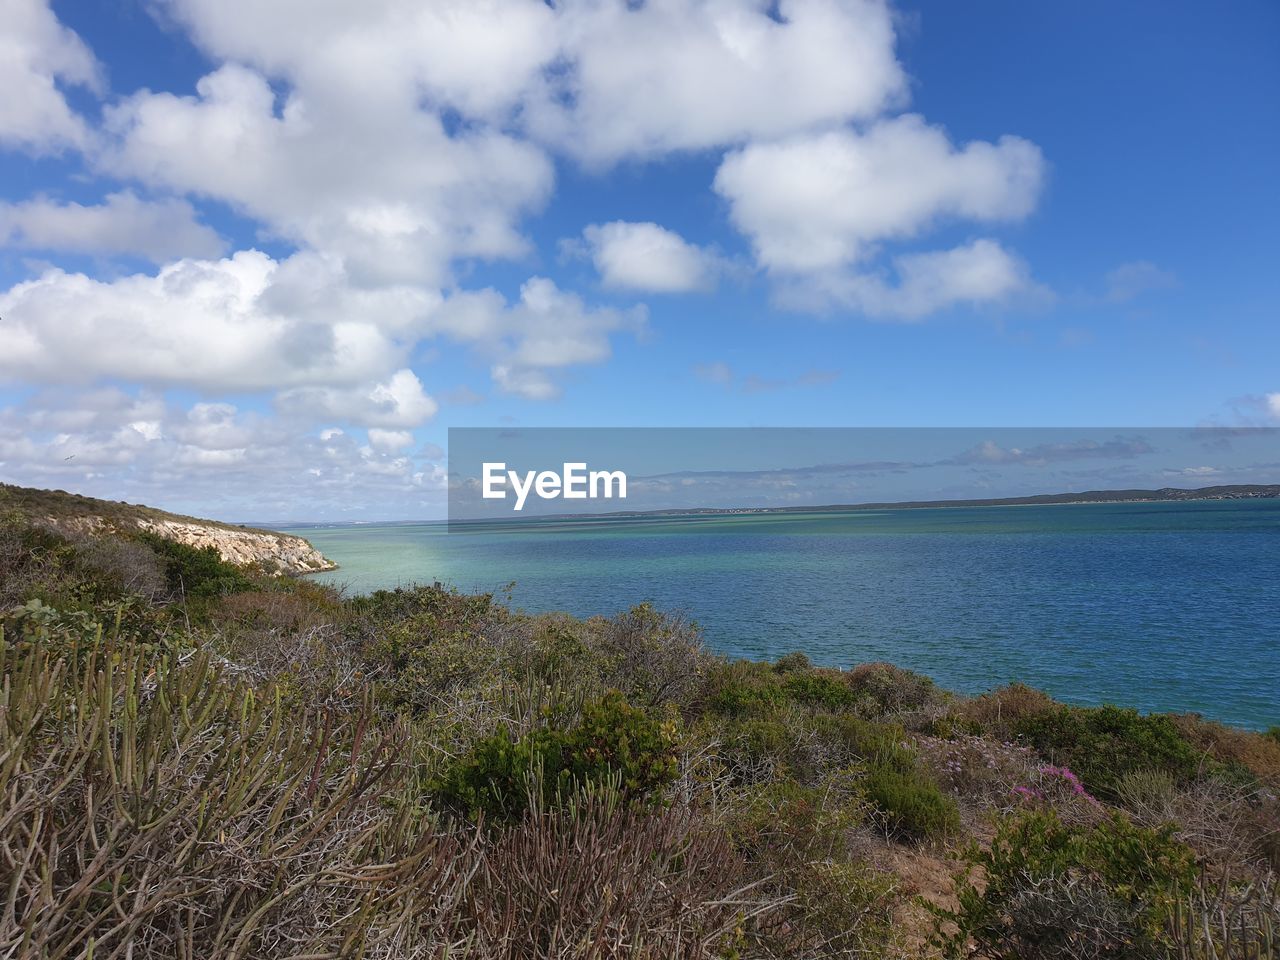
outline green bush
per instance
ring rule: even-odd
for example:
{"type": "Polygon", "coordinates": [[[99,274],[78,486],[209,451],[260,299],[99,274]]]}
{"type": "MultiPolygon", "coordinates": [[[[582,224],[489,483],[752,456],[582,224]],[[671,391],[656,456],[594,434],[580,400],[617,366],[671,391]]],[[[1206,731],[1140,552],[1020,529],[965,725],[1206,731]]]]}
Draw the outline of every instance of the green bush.
{"type": "Polygon", "coordinates": [[[579,723],[567,729],[543,727],[516,738],[505,727],[477,742],[470,753],[449,766],[433,785],[435,794],[448,806],[474,816],[483,814],[491,821],[518,820],[528,807],[531,794],[552,808],[588,788],[612,785],[626,801],[650,801],[677,774],[676,735],[672,724],[660,723],[615,692],[584,706],[579,723]]]}
{"type": "Polygon", "coordinates": [[[649,707],[670,703],[686,708],[701,689],[709,657],[702,645],[701,632],[696,623],[681,615],[661,612],[648,603],[642,603],[609,619],[595,618],[589,621],[591,653],[606,687],[621,691],[631,702],[649,707]]]}
{"type": "Polygon", "coordinates": [[[1181,781],[1196,775],[1200,757],[1188,740],[1182,735],[1173,719],[1165,715],[1143,715],[1134,710],[1107,705],[1097,708],[1063,707],[1026,716],[1016,725],[1018,734],[1050,761],[1074,770],[1092,794],[1114,800],[1119,782],[1127,774],[1141,770],[1161,771],[1181,781]]]}
{"type": "Polygon", "coordinates": [[[216,548],[210,546],[199,548],[167,539],[151,533],[142,533],[137,536],[156,553],[164,565],[165,575],[170,591],[178,596],[200,598],[216,597],[255,589],[257,585],[241,567],[222,559],[216,548]]]}
{"type": "Polygon", "coordinates": [[[774,664],[774,669],[780,673],[787,673],[795,671],[806,671],[813,668],[812,662],[808,656],[802,652],[797,651],[779,657],[774,664]]]}
{"type": "Polygon", "coordinates": [[[720,662],[709,671],[705,695],[707,707],[711,712],[730,717],[763,716],[773,712],[787,700],[780,679],[769,665],[747,661],[720,662]]]}
{"type": "Polygon", "coordinates": [[[1264,735],[1277,743],[1280,743],[1280,725],[1269,727],[1264,735]]]}
{"type": "Polygon", "coordinates": [[[959,813],[954,800],[942,793],[938,784],[917,768],[903,769],[900,762],[877,762],[868,768],[864,781],[864,789],[869,802],[882,813],[891,832],[900,838],[915,841],[940,838],[955,834],[960,828],[959,813]]]}
{"type": "Polygon", "coordinates": [[[790,671],[783,682],[782,687],[787,698],[796,703],[833,711],[847,708],[855,702],[855,695],[841,675],[836,672],[811,669],[790,671]]]}
{"type": "Polygon", "coordinates": [[[1065,825],[1053,811],[1038,811],[1003,820],[988,850],[972,846],[966,855],[967,867],[956,879],[957,910],[934,909],[938,922],[936,941],[951,958],[966,955],[971,942],[979,956],[1000,960],[1089,956],[1137,960],[1158,954],[1168,919],[1190,892],[1197,870],[1192,850],[1174,838],[1174,828],[1147,829],[1138,827],[1117,813],[1093,826],[1065,825]]]}
{"type": "Polygon", "coordinates": [[[886,714],[917,710],[937,700],[940,694],[932,680],[918,673],[887,663],[869,663],[859,665],[849,672],[849,682],[853,695],[857,698],[869,702],[877,713],[886,714]]]}
{"type": "Polygon", "coordinates": [[[789,703],[831,712],[845,711],[854,706],[858,699],[844,674],[836,670],[806,666],[793,656],[784,667],[744,661],[717,664],[709,673],[705,700],[707,708],[716,713],[729,717],[766,716],[789,703]]]}
{"type": "Polygon", "coordinates": [[[763,865],[770,873],[786,873],[799,866],[818,860],[843,859],[848,852],[849,837],[864,821],[864,808],[846,777],[837,776],[819,785],[804,785],[791,780],[778,780],[744,792],[739,801],[730,807],[729,832],[737,849],[751,861],[763,865]]]}

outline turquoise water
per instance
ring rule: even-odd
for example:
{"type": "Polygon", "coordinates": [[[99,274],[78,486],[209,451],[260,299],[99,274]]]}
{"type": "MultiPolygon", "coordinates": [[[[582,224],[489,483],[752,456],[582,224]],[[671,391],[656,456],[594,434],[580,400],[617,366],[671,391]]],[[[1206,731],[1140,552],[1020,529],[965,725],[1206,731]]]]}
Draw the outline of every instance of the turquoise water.
{"type": "Polygon", "coordinates": [[[356,591],[439,580],[466,590],[495,590],[512,581],[513,604],[531,611],[565,610],[580,615],[614,612],[642,600],[687,612],[703,626],[709,647],[732,656],[769,658],[800,649],[818,663],[839,666],[884,659],[928,674],[947,687],[973,693],[1017,679],[1077,704],[1113,702],[1149,710],[1193,711],[1251,728],[1280,723],[1280,500],[959,508],[806,514],[550,521],[462,534],[432,523],[297,529],[342,568],[322,577],[356,591]]]}

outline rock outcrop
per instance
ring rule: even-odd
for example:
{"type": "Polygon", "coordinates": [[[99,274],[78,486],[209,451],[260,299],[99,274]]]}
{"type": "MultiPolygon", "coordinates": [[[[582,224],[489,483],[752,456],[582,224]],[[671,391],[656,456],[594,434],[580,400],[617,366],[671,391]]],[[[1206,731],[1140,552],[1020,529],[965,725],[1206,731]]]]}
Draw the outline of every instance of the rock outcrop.
{"type": "Polygon", "coordinates": [[[300,537],[272,532],[230,528],[184,521],[139,519],[136,526],[165,538],[200,548],[212,545],[224,560],[243,565],[258,565],[273,573],[303,574],[335,569],[337,565],[325,557],[306,540],[300,537]]]}
{"type": "Polygon", "coordinates": [[[96,499],[58,491],[37,490],[0,484],[0,516],[11,511],[64,532],[91,535],[113,532],[125,534],[135,531],[143,531],[198,548],[213,546],[224,560],[241,565],[256,565],[273,574],[305,574],[335,569],[337,565],[325,557],[303,537],[172,514],[150,507],[96,499]]]}
{"type": "Polygon", "coordinates": [[[127,533],[130,527],[197,548],[214,547],[223,560],[245,566],[256,565],[273,574],[306,574],[335,569],[337,565],[323,555],[304,538],[270,531],[234,527],[185,519],[119,518],[108,519],[91,514],[75,517],[46,516],[41,518],[55,529],[84,534],[99,534],[111,531],[127,533]]]}

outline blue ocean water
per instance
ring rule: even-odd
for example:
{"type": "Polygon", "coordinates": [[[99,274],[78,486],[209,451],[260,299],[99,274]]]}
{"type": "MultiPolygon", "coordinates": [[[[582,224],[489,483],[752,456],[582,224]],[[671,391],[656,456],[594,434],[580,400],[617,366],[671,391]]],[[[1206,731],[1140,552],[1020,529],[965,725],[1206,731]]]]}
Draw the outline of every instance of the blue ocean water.
{"type": "Polygon", "coordinates": [[[435,523],[315,527],[296,530],[342,567],[322,577],[356,592],[417,582],[443,581],[465,590],[500,590],[509,582],[512,603],[531,612],[563,610],[580,615],[616,612],[642,600],[686,612],[702,625],[710,648],[735,657],[771,658],[800,649],[816,662],[839,667],[882,659],[928,674],[947,688],[973,693],[1016,680],[1044,689],[1062,700],[1084,704],[1113,702],[1149,711],[1194,711],[1229,723],[1258,728],[1280,723],[1280,500],[1247,500],[887,510],[872,512],[544,520],[460,533],[435,523]]]}

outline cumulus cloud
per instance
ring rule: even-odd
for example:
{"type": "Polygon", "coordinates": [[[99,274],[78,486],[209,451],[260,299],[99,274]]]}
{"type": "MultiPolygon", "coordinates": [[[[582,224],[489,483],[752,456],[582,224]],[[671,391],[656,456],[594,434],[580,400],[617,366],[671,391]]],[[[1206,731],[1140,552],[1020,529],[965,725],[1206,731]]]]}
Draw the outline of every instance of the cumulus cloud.
{"type": "Polygon", "coordinates": [[[1280,392],[1274,392],[1266,395],[1265,399],[1267,408],[1271,416],[1280,420],[1280,392]]]}
{"type": "MultiPolygon", "coordinates": [[[[28,250],[151,259],[154,272],[101,278],[54,268],[0,293],[0,378],[33,386],[71,385],[108,411],[94,420],[89,402],[5,414],[0,433],[10,465],[22,449],[40,469],[63,470],[40,450],[62,451],[75,471],[93,457],[115,457],[159,477],[220,476],[255,483],[276,445],[286,471],[319,471],[320,483],[377,476],[402,485],[425,473],[403,440],[438,411],[420,376],[424,344],[448,339],[477,355],[500,390],[532,400],[558,397],[575,366],[605,363],[621,337],[645,333],[645,311],[596,308],[544,277],[531,277],[518,292],[461,288],[477,260],[519,259],[533,252],[523,224],[552,198],[557,155],[593,169],[687,152],[724,151],[714,188],[780,295],[883,317],[914,319],[957,303],[1003,300],[1031,286],[1026,265],[994,240],[979,238],[947,250],[894,249],[947,222],[1014,222],[1032,210],[1044,175],[1039,150],[1017,136],[958,145],[916,115],[886,118],[906,105],[907,80],[895,52],[893,13],[885,0],[435,0],[373,0],[356,6],[288,0],[157,0],[157,7],[213,64],[193,89],[107,91],[93,53],[39,0],[10,0],[0,44],[0,148],[80,151],[85,169],[112,184],[93,205],[36,197],[0,205],[0,244],[28,250]],[[228,206],[279,253],[226,249],[191,204],[228,206]],[[105,100],[100,123],[75,113],[63,94],[75,85],[105,100]],[[196,390],[208,403],[177,410],[156,399],[168,388],[196,390]]],[[[655,223],[619,220],[587,226],[581,241],[607,288],[656,293],[710,289],[726,265],[720,256],[655,223]]],[[[457,404],[475,399],[465,386],[449,394],[457,404]]]]}
{"type": "Polygon", "coordinates": [[[819,273],[804,280],[787,279],[779,290],[779,298],[784,304],[804,309],[822,310],[834,305],[848,307],[873,318],[912,321],[955,305],[993,303],[1038,290],[1023,262],[992,240],[980,239],[950,250],[902,255],[892,259],[894,278],[886,278],[888,271],[819,273]]]}
{"type": "Polygon", "coordinates": [[[349,388],[321,387],[304,387],[283,391],[277,398],[277,407],[293,415],[342,420],[371,427],[389,428],[418,426],[433,418],[439,408],[437,402],[428,395],[417,375],[407,368],[396,371],[384,382],[349,388]]]}
{"type": "Polygon", "coordinates": [[[512,116],[535,138],[594,163],[787,135],[813,127],[873,116],[903,96],[907,82],[895,55],[892,15],[887,4],[878,0],[656,0],[643,4],[573,0],[550,5],[538,0],[445,0],[427,5],[406,0],[374,0],[356,7],[302,3],[298,0],[167,0],[166,9],[188,27],[194,40],[213,56],[244,63],[312,90],[365,102],[414,103],[419,99],[491,121],[512,116]]]}
{"type": "Polygon", "coordinates": [[[182,260],[164,267],[155,275],[141,274],[105,281],[53,269],[0,295],[0,375],[22,381],[84,383],[113,378],[135,383],[190,386],[226,390],[257,390],[310,383],[358,383],[397,366],[406,349],[400,337],[438,300],[415,288],[358,289],[349,285],[340,265],[303,253],[280,263],[258,251],[243,251],[222,260],[182,260]]]}
{"type": "Polygon", "coordinates": [[[616,221],[587,227],[582,231],[590,256],[606,287],[658,293],[674,293],[709,289],[721,265],[717,256],[685,240],[678,234],[651,222],[638,223],[616,221]]]}
{"type": "Polygon", "coordinates": [[[561,388],[556,374],[571,365],[600,363],[612,356],[611,335],[619,332],[644,333],[648,315],[642,306],[625,311],[608,308],[588,308],[579,296],[559,289],[552,280],[536,276],[522,285],[518,302],[510,303],[496,291],[461,292],[452,296],[432,318],[433,330],[460,340],[469,340],[492,360],[491,375],[501,390],[530,399],[549,399],[559,395],[561,388]]]}
{"type": "Polygon", "coordinates": [[[148,259],[158,264],[184,257],[217,257],[226,246],[214,230],[198,222],[194,208],[186,201],[173,198],[155,201],[142,200],[131,190],[109,194],[101,204],[60,203],[46,198],[38,198],[19,203],[0,203],[0,245],[34,250],[105,255],[132,255],[148,259]]]}
{"type": "Polygon", "coordinates": [[[92,53],[78,36],[59,22],[46,0],[6,0],[3,7],[4,30],[0,32],[0,89],[5,93],[0,99],[0,146],[14,146],[40,152],[83,146],[91,139],[86,123],[68,104],[58,82],[81,86],[97,91],[103,89],[100,68],[92,53]]]}
{"type": "Polygon", "coordinates": [[[373,449],[384,452],[393,453],[405,450],[414,445],[414,438],[412,433],[406,430],[386,430],[378,428],[370,428],[367,432],[370,445],[373,449]]]}
{"type": "Polygon", "coordinates": [[[807,310],[841,305],[874,317],[916,319],[959,303],[996,302],[1035,288],[1023,263],[994,240],[981,238],[949,250],[900,254],[890,260],[891,270],[875,265],[884,243],[913,239],[945,220],[996,222],[1023,219],[1033,208],[1043,182],[1044,164],[1038,147],[1020,138],[1007,135],[995,143],[975,141],[956,148],[941,129],[913,114],[878,122],[863,132],[838,130],[771,143],[750,144],[727,155],[716,174],[715,189],[728,203],[731,220],[750,239],[758,264],[777,280],[782,303],[807,310]]]}
{"type": "Polygon", "coordinates": [[[7,481],[38,486],[55,486],[112,499],[126,499],[229,520],[313,519],[321,515],[389,516],[405,511],[438,512],[444,507],[445,485],[439,450],[407,454],[396,431],[372,432],[367,444],[339,428],[316,432],[299,419],[267,416],[226,403],[201,403],[187,407],[166,403],[153,395],[131,396],[119,390],[89,391],[46,391],[24,404],[0,408],[0,467],[7,481]],[[306,500],[299,500],[297,490],[306,488],[306,500]]]}
{"type": "Polygon", "coordinates": [[[166,11],[187,27],[193,40],[214,57],[248,64],[271,75],[288,77],[303,86],[363,104],[377,103],[415,106],[422,94],[437,105],[449,107],[471,116],[500,117],[530,91],[541,71],[559,55],[560,43],[556,21],[561,12],[539,0],[435,0],[429,4],[407,0],[371,0],[356,7],[345,4],[317,4],[303,0],[161,0],[166,11]]]}
{"type": "Polygon", "coordinates": [[[549,195],[553,178],[551,163],[538,148],[489,128],[468,129],[451,137],[440,114],[418,108],[410,79],[399,95],[384,102],[326,85],[293,88],[280,105],[266,77],[248,67],[229,63],[198,81],[196,97],[141,91],[107,111],[106,126],[113,138],[98,160],[104,170],[172,190],[219,199],[265,225],[271,233],[305,247],[341,256],[348,270],[365,282],[442,284],[450,280],[450,263],[458,257],[511,257],[527,249],[514,223],[523,212],[540,206],[549,195]]]}
{"type": "Polygon", "coordinates": [[[525,108],[533,133],[592,163],[782,137],[813,128],[873,116],[902,97],[907,82],[895,55],[892,16],[887,4],[873,0],[741,0],[660,0],[643,4],[576,1],[557,5],[564,68],[547,76],[525,108]]]}
{"type": "Polygon", "coordinates": [[[926,124],[918,115],[908,115],[878,123],[864,133],[842,130],[775,143],[753,144],[728,154],[717,173],[714,188],[729,202],[731,219],[751,240],[761,266],[778,272],[813,272],[843,268],[865,258],[880,241],[914,237],[944,217],[984,221],[1017,220],[1032,210],[1043,178],[1043,161],[1038,147],[1020,138],[1006,135],[995,144],[974,141],[957,150],[940,128],[926,124]]]}

